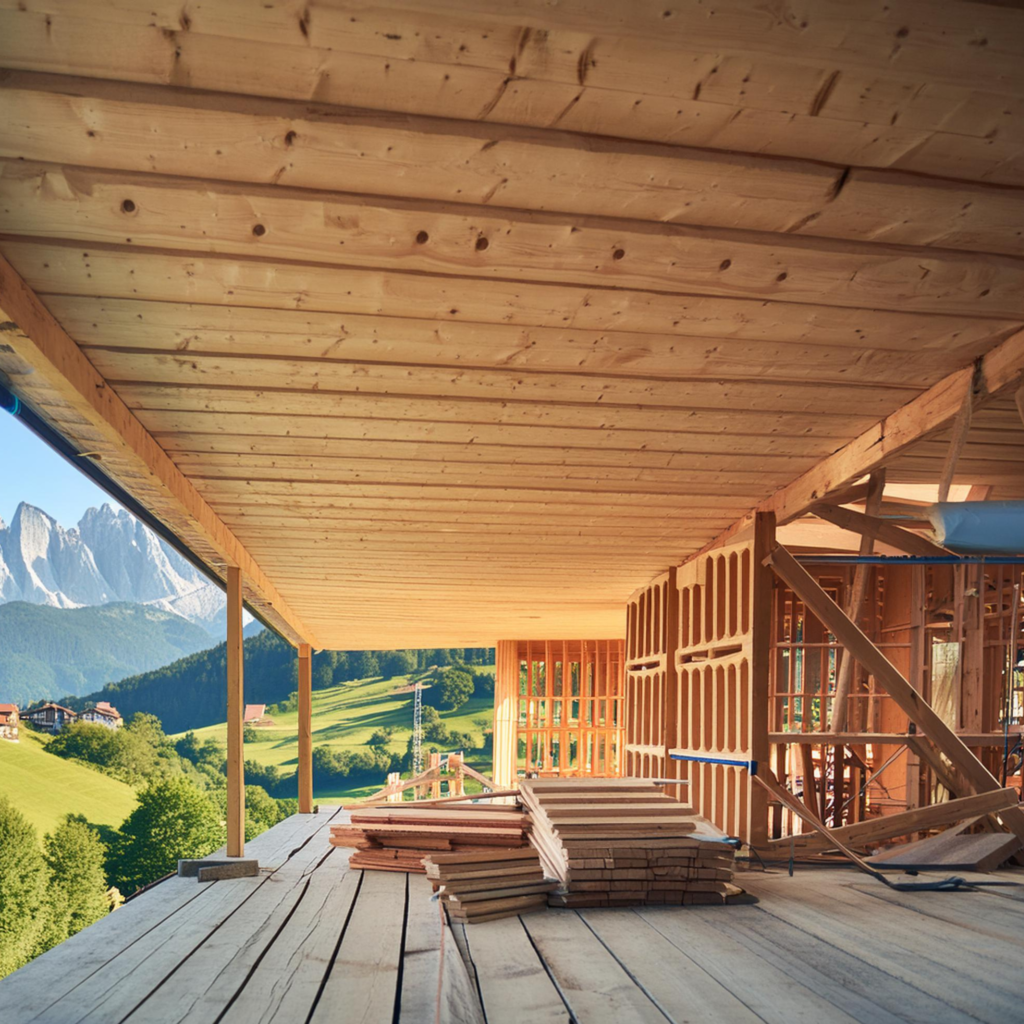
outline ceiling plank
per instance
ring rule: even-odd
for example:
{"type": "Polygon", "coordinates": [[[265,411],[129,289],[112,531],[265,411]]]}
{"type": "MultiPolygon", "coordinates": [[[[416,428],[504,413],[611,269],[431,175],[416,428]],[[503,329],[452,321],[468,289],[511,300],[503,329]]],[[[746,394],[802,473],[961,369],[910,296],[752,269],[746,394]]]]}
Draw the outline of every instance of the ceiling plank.
{"type": "Polygon", "coordinates": [[[310,631],[284,600],[254,559],[114,392],[6,260],[0,257],[0,315],[6,352],[0,355],[0,366],[15,393],[32,408],[37,379],[60,398],[64,409],[59,413],[50,405],[50,423],[72,442],[79,422],[91,427],[89,451],[101,451],[103,470],[154,513],[210,566],[211,574],[223,577],[224,563],[241,568],[246,586],[246,599],[292,642],[314,642],[310,631]]]}
{"type": "MultiPolygon", "coordinates": [[[[9,71],[0,81],[9,124],[0,139],[0,157],[111,169],[331,191],[344,182],[344,192],[742,229],[803,233],[808,235],[1024,255],[1024,239],[1015,226],[1024,218],[1024,192],[882,171],[829,167],[820,163],[578,136],[571,133],[331,108],[312,110],[289,102],[60,76],[9,71]]],[[[726,76],[720,67],[712,81],[726,76]]]]}
{"type": "Polygon", "coordinates": [[[716,296],[752,296],[802,303],[1005,318],[1024,317],[1019,262],[1007,257],[722,229],[469,207],[251,186],[0,160],[0,232],[18,236],[130,245],[150,249],[318,262],[335,266],[461,276],[473,280],[499,279],[716,296]]]}
{"type": "Polygon", "coordinates": [[[950,426],[962,408],[965,394],[973,394],[975,405],[983,406],[1002,390],[1016,386],[1024,374],[1024,330],[994,348],[975,365],[957,371],[866,431],[792,482],[774,493],[711,542],[703,551],[719,546],[751,524],[756,511],[774,511],[780,524],[792,520],[836,490],[892,460],[930,434],[950,426]]]}
{"type": "Polygon", "coordinates": [[[221,306],[374,315],[435,321],[442,336],[450,325],[467,323],[670,335],[909,350],[917,349],[956,350],[963,346],[982,346],[979,355],[1023,325],[1021,318],[983,318],[861,308],[854,314],[844,308],[767,299],[671,295],[648,291],[491,280],[486,282],[448,276],[347,268],[344,289],[338,287],[338,271],[332,267],[226,256],[144,252],[123,245],[42,243],[0,238],[0,247],[37,294],[132,298],[221,306]]]}

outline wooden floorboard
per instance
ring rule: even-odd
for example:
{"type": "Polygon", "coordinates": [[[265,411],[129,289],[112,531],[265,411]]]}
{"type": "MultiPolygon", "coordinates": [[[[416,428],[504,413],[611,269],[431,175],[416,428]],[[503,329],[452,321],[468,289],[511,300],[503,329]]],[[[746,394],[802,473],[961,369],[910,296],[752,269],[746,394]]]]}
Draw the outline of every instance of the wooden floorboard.
{"type": "MultiPolygon", "coordinates": [[[[289,819],[248,845],[268,868],[258,877],[200,885],[191,879],[168,880],[0,983],[3,1024],[183,1024],[278,1024],[343,1020],[371,1024],[649,1024],[758,1024],[957,1024],[972,1021],[998,1024],[1019,1018],[1019,959],[1024,940],[1024,892],[1015,888],[955,893],[895,892],[853,870],[823,869],[741,874],[740,882],[759,902],[727,907],[549,910],[463,928],[446,923],[423,876],[350,870],[347,852],[327,845],[327,823],[341,811],[289,819]]],[[[1005,871],[988,880],[1021,881],[1024,872],[1005,871]]]]}

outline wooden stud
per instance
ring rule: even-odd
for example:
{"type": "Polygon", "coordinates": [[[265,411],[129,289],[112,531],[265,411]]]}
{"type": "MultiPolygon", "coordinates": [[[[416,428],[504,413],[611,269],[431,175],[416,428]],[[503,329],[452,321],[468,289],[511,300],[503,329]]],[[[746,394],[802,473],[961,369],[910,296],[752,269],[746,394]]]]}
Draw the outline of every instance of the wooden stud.
{"type": "MultiPolygon", "coordinates": [[[[766,559],[775,571],[801,598],[813,614],[829,629],[850,655],[860,662],[874,677],[915,725],[923,730],[939,751],[964,778],[972,791],[979,794],[1000,788],[999,783],[962,741],[852,621],[842,611],[785,548],[778,544],[766,559]]],[[[1024,840],[1024,812],[1015,809],[1000,816],[1007,827],[1024,840]]]]}
{"type": "MultiPolygon", "coordinates": [[[[834,695],[832,700],[830,728],[832,732],[841,732],[846,729],[848,714],[848,701],[853,675],[854,659],[846,652],[841,655],[834,695]]],[[[848,603],[845,610],[847,617],[857,622],[871,573],[869,565],[856,565],[848,603]]],[[[863,519],[876,520],[884,491],[885,471],[880,470],[871,474],[866,502],[867,515],[863,519]]],[[[865,557],[873,552],[875,535],[865,530],[860,543],[859,554],[865,557]]]]}

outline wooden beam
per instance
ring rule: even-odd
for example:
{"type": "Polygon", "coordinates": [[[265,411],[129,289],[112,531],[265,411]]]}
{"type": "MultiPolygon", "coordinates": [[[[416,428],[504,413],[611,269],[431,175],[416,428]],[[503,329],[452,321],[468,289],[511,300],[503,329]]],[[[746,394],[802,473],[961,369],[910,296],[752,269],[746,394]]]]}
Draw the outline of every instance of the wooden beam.
{"type": "MultiPolygon", "coordinates": [[[[749,755],[752,760],[767,767],[771,752],[768,740],[769,718],[769,681],[773,632],[772,599],[773,580],[764,562],[776,544],[774,512],[762,512],[755,515],[754,532],[751,555],[752,571],[750,606],[750,718],[749,755]]],[[[766,795],[756,787],[750,787],[749,832],[747,839],[751,845],[762,846],[768,839],[768,805],[766,795]]],[[[669,632],[676,630],[675,617],[669,620],[669,632]]],[[[668,678],[678,686],[674,673],[668,678]]]]}
{"type": "Polygon", "coordinates": [[[242,857],[244,852],[245,826],[244,756],[243,743],[244,693],[244,655],[242,583],[241,569],[228,566],[227,573],[227,849],[228,857],[242,857]]]}
{"type": "Polygon", "coordinates": [[[298,811],[305,814],[313,813],[312,744],[311,705],[312,649],[308,644],[300,644],[298,651],[298,811]]]}
{"type": "MultiPolygon", "coordinates": [[[[840,732],[846,727],[848,715],[848,700],[853,677],[853,658],[845,651],[841,657],[831,709],[830,729],[834,732],[840,732]]],[[[862,606],[871,572],[869,565],[860,564],[855,567],[851,591],[847,602],[846,613],[853,621],[857,621],[862,606]]],[[[870,477],[866,499],[866,511],[865,520],[874,520],[878,513],[884,489],[885,469],[873,472],[870,477]]],[[[874,536],[867,532],[863,532],[858,553],[863,556],[872,554],[874,546],[874,536]]],[[[837,808],[842,802],[841,793],[835,790],[837,808]]],[[[834,786],[838,785],[842,778],[841,774],[834,778],[834,786]]],[[[820,517],[828,519],[827,514],[820,517]]]]}
{"type": "MultiPolygon", "coordinates": [[[[950,554],[947,550],[920,535],[902,528],[888,521],[837,506],[825,504],[812,505],[811,511],[814,515],[846,530],[859,533],[866,539],[879,541],[911,555],[933,556],[950,554]]],[[[871,550],[861,550],[860,554],[872,554],[871,550]]]]}
{"type": "Polygon", "coordinates": [[[0,370],[12,391],[34,409],[77,449],[98,454],[103,471],[148,508],[209,565],[211,574],[223,576],[223,564],[243,569],[247,601],[292,643],[311,640],[311,634],[245,548],[96,369],[6,259],[0,255],[0,323],[4,344],[0,349],[0,370]]]}
{"type": "MultiPolygon", "coordinates": [[[[783,581],[804,601],[805,605],[832,633],[849,654],[864,666],[914,724],[925,732],[929,739],[977,794],[999,789],[999,783],[978,759],[871,641],[842,611],[829,596],[782,545],[775,547],[766,560],[783,581]]],[[[1007,827],[1024,840],[1024,813],[1016,809],[1002,816],[1007,827]]]]}
{"type": "Polygon", "coordinates": [[[962,404],[955,418],[952,435],[943,464],[938,490],[938,501],[942,503],[947,502],[959,459],[968,439],[971,425],[974,404],[979,387],[979,376],[980,366],[976,364],[975,371],[968,383],[962,404]]]}
{"type": "Polygon", "coordinates": [[[956,371],[870,428],[786,486],[776,491],[693,556],[697,557],[730,541],[736,534],[751,527],[756,511],[774,510],[780,524],[788,522],[804,513],[824,497],[878,468],[925,437],[950,425],[961,408],[966,389],[977,373],[981,389],[975,405],[980,406],[1004,389],[1017,383],[1024,372],[1024,331],[1018,331],[983,356],[977,365],[956,371]]]}
{"type": "Polygon", "coordinates": [[[1023,425],[1024,423],[1024,383],[1015,392],[1014,397],[1015,403],[1023,425]]]}
{"type": "MultiPolygon", "coordinates": [[[[837,837],[841,842],[858,847],[930,828],[937,828],[975,815],[1007,812],[1017,807],[1018,797],[1016,789],[1006,788],[923,807],[891,815],[886,815],[832,830],[831,837],[837,837]]],[[[787,853],[791,843],[800,849],[827,848],[827,841],[822,837],[808,833],[768,841],[768,849],[787,853]]]]}

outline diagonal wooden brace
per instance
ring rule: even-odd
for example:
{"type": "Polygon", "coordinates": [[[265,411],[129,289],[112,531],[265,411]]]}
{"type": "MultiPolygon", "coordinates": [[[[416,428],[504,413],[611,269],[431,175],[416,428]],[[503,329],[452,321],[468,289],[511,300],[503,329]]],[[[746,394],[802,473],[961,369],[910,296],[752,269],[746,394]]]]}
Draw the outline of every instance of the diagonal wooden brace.
{"type": "MultiPolygon", "coordinates": [[[[840,608],[783,546],[777,544],[764,560],[831,632],[848,653],[870,673],[914,724],[926,734],[930,742],[918,748],[930,758],[935,756],[930,744],[934,744],[962,779],[965,787],[975,794],[1000,789],[1000,784],[973,753],[862,631],[840,608]]],[[[1002,824],[1024,841],[1024,810],[1013,808],[999,814],[1002,824]]]]}

